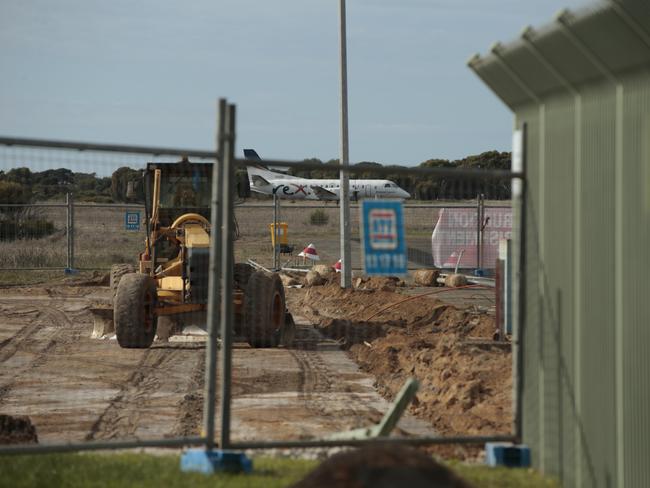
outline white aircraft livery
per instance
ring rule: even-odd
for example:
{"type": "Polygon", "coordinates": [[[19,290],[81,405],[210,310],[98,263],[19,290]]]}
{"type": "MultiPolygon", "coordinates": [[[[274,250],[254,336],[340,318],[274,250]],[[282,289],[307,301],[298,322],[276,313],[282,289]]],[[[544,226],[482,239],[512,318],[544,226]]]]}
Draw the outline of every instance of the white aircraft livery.
{"type": "MultiPolygon", "coordinates": [[[[247,166],[248,177],[251,191],[269,195],[276,195],[281,198],[309,200],[339,200],[340,184],[339,179],[308,179],[271,171],[260,164],[261,159],[254,149],[244,149],[245,158],[254,161],[258,161],[258,164],[247,166]]],[[[366,198],[391,198],[406,199],[410,198],[410,194],[393,182],[386,180],[362,179],[351,179],[349,183],[351,200],[357,200],[366,198]]]]}

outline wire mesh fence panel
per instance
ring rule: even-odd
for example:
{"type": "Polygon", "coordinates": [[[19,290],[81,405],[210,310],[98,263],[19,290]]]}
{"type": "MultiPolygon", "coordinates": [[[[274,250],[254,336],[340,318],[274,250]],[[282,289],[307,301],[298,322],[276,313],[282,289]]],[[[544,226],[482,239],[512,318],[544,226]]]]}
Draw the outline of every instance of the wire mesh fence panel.
{"type": "MultiPolygon", "coordinates": [[[[59,450],[122,446],[193,444],[200,440],[205,356],[205,302],[181,315],[162,314],[162,301],[153,274],[161,270],[140,268],[140,262],[154,243],[146,240],[153,197],[143,172],[151,161],[175,167],[182,154],[90,150],[83,145],[64,148],[40,142],[38,146],[0,146],[0,286],[0,298],[0,451],[16,444],[31,444],[38,440],[40,450],[59,450]],[[195,332],[184,337],[187,328],[195,332]]],[[[174,298],[182,293],[172,280],[165,284],[174,298]]],[[[180,277],[181,269],[167,274],[180,277]]],[[[175,233],[169,237],[178,246],[175,233]]],[[[159,263],[173,260],[171,254],[159,263]]]]}
{"type": "MultiPolygon", "coordinates": [[[[0,269],[16,271],[22,268],[26,269],[43,268],[64,268],[67,263],[67,247],[66,208],[59,206],[29,206],[25,205],[17,206],[8,205],[4,206],[0,205],[0,269]]],[[[2,271],[3,275],[8,279],[10,271],[2,271]]]]}
{"type": "Polygon", "coordinates": [[[141,205],[125,206],[98,206],[91,204],[75,205],[74,218],[75,245],[74,250],[74,264],[77,269],[99,269],[108,270],[112,265],[123,263],[137,264],[139,254],[145,250],[145,240],[146,236],[144,210],[141,205]]]}
{"type": "MultiPolygon", "coordinates": [[[[80,446],[112,441],[133,443],[202,441],[204,407],[221,409],[224,421],[215,429],[234,445],[348,443],[359,437],[395,435],[419,440],[509,438],[512,433],[512,356],[508,339],[506,301],[499,295],[507,268],[496,259],[501,238],[518,231],[508,212],[506,177],[421,175],[417,182],[411,170],[393,170],[392,180],[375,180],[373,189],[358,180],[350,214],[352,288],[341,289],[341,210],[336,199],[297,201],[281,198],[276,206],[272,196],[245,197],[245,187],[261,184],[242,167],[212,166],[198,151],[187,161],[179,155],[157,156],[145,152],[78,150],[42,145],[38,147],[0,147],[0,210],[2,214],[2,246],[15,246],[1,258],[3,284],[19,284],[0,290],[0,362],[1,412],[30,418],[42,442],[73,442],[80,446]],[[366,237],[370,231],[383,250],[394,239],[402,241],[404,273],[381,275],[368,270],[366,237]],[[400,191],[427,197],[407,200],[400,206],[402,233],[383,220],[387,212],[366,213],[366,202],[381,202],[371,191],[400,191]],[[213,361],[207,327],[235,336],[233,344],[222,334],[220,380],[206,381],[206,365],[213,361]],[[234,178],[220,181],[219,195],[210,195],[214,167],[234,178]],[[455,247],[435,246],[443,229],[455,247]],[[225,231],[232,232],[234,265],[227,254],[231,243],[225,231]],[[226,213],[231,197],[235,201],[233,222],[226,213]],[[29,252],[51,258],[28,261],[29,252]],[[462,249],[467,259],[452,260],[462,249]],[[412,378],[420,383],[416,395],[412,378]]],[[[336,180],[318,183],[301,182],[304,191],[336,192],[336,180]]]]}
{"type": "MultiPolygon", "coordinates": [[[[449,181],[439,199],[402,202],[407,273],[400,276],[368,276],[365,272],[362,201],[352,201],[350,211],[353,287],[345,290],[340,287],[340,208],[338,202],[280,199],[276,207],[271,196],[240,201],[235,210],[237,233],[235,257],[249,273],[242,287],[242,313],[235,316],[236,334],[233,352],[232,438],[236,445],[249,446],[268,441],[327,441],[386,435],[391,429],[393,402],[414,377],[421,385],[392,434],[419,438],[512,435],[512,355],[505,323],[504,302],[495,285],[496,274],[501,281],[507,272],[499,257],[499,244],[517,232],[512,219],[508,182],[475,178],[449,181]],[[461,274],[452,277],[455,267],[461,274]]],[[[320,182],[305,180],[294,184],[316,186],[320,182]]]]}

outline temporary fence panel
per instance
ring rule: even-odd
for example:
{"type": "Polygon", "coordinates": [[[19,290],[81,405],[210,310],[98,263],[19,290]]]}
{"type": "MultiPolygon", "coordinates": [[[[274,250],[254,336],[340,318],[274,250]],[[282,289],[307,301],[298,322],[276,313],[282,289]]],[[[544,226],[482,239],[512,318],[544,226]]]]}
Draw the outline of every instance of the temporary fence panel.
{"type": "MultiPolygon", "coordinates": [[[[408,379],[416,378],[421,386],[392,434],[402,442],[421,443],[480,442],[513,439],[512,364],[511,343],[496,334],[494,287],[474,276],[457,276],[441,286],[451,273],[434,270],[431,237],[443,211],[471,205],[478,194],[486,196],[481,218],[489,218],[492,206],[507,205],[511,172],[425,168],[379,169],[385,179],[436,178],[447,182],[435,201],[403,202],[409,274],[405,279],[362,276],[359,208],[355,200],[351,210],[353,287],[343,290],[335,266],[340,257],[339,208],[337,203],[282,201],[276,212],[271,199],[235,198],[235,176],[247,163],[234,158],[234,107],[222,103],[220,164],[214,167],[212,196],[209,203],[210,229],[209,254],[193,253],[188,245],[178,246],[188,264],[176,278],[184,293],[184,314],[169,315],[157,308],[157,339],[146,349],[121,349],[111,333],[97,334],[115,300],[110,281],[128,269],[137,271],[138,257],[155,251],[144,242],[149,211],[142,208],[142,190],[134,177],[147,161],[162,159],[148,154],[172,154],[166,159],[175,163],[183,153],[200,162],[217,153],[79,145],[42,141],[16,141],[7,154],[0,152],[6,175],[20,162],[28,167],[29,155],[45,166],[74,168],[64,193],[73,193],[72,220],[62,200],[53,227],[68,226],[74,230],[71,250],[63,234],[56,278],[37,276],[44,284],[0,292],[0,312],[3,318],[0,383],[4,413],[30,416],[38,431],[42,451],[192,443],[238,448],[352,445],[373,441],[373,435],[384,434],[395,419],[384,416],[408,379]],[[111,174],[110,197],[120,203],[81,202],[79,167],[90,186],[88,173],[111,174]],[[275,262],[269,224],[286,223],[288,241],[275,262]],[[191,291],[201,288],[192,278],[199,271],[211,279],[202,305],[197,308],[191,291]],[[120,264],[120,273],[108,275],[110,264],[120,264]],[[221,338],[217,378],[217,335],[221,338]],[[71,151],[92,148],[95,153],[71,151]]],[[[20,238],[15,245],[50,245],[49,236],[28,240],[20,238]]],[[[316,169],[314,164],[283,162],[294,171],[316,169]]],[[[158,280],[167,278],[162,267],[152,270],[158,280]]],[[[168,237],[172,243],[185,235],[179,229],[168,237]]],[[[17,283],[28,284],[27,274],[18,273],[17,283]]],[[[176,256],[173,248],[163,257],[169,262],[176,256]]],[[[485,263],[494,258],[484,251],[485,263]]],[[[511,232],[520,231],[513,221],[511,232]]],[[[41,168],[33,165],[32,176],[41,168]]]]}
{"type": "MultiPolygon", "coordinates": [[[[186,152],[112,147],[67,143],[14,140],[15,145],[0,145],[0,286],[0,363],[0,407],[2,431],[0,451],[55,451],[159,445],[180,446],[205,442],[201,437],[205,335],[200,329],[194,341],[167,341],[165,336],[184,325],[158,317],[158,339],[146,350],[120,348],[112,322],[115,291],[110,285],[118,275],[110,276],[110,266],[118,264],[128,271],[137,271],[139,254],[145,252],[146,221],[142,170],[149,161],[177,163],[186,152]],[[24,417],[36,428],[34,433],[24,417]]],[[[195,322],[205,329],[205,311],[202,318],[186,315],[187,326],[195,322]]],[[[197,156],[193,160],[210,161],[197,156]]]]}

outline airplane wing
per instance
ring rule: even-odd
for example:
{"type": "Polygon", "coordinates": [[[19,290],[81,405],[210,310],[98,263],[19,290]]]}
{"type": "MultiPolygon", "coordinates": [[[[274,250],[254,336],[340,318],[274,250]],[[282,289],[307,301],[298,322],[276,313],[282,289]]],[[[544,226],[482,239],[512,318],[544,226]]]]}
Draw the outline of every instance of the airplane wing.
{"type": "Polygon", "coordinates": [[[310,187],[314,192],[316,196],[320,199],[324,199],[329,200],[338,198],[338,196],[334,193],[320,186],[312,185],[310,185],[310,187]]]}
{"type": "Polygon", "coordinates": [[[268,180],[259,175],[252,175],[252,177],[253,185],[259,187],[265,186],[270,184],[268,180]]]}

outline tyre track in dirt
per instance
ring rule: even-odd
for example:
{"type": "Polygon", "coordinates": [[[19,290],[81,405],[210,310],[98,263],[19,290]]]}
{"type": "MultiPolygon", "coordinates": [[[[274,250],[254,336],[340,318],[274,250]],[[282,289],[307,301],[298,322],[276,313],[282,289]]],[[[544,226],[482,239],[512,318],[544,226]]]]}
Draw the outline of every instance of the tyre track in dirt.
{"type": "Polygon", "coordinates": [[[174,358],[175,354],[159,350],[147,349],[133,372],[126,381],[119,392],[111,401],[92,427],[85,440],[125,438],[133,437],[139,423],[139,408],[146,400],[148,395],[160,385],[160,373],[166,371],[160,368],[163,364],[174,358]]]}
{"type": "Polygon", "coordinates": [[[204,398],[203,391],[205,380],[205,348],[197,356],[193,372],[185,394],[179,404],[178,410],[177,423],[173,431],[173,435],[178,436],[195,436],[200,434],[203,417],[204,398]]]}
{"type": "Polygon", "coordinates": [[[26,342],[30,341],[31,337],[43,326],[37,320],[43,310],[30,306],[25,310],[16,310],[7,305],[8,300],[4,300],[4,304],[0,300],[0,314],[3,318],[24,317],[31,321],[22,327],[12,336],[0,341],[0,364],[8,360],[18,352],[26,342]],[[30,315],[35,315],[32,317],[26,317],[30,315]]]}
{"type": "MultiPolygon", "coordinates": [[[[191,416],[195,403],[182,400],[202,386],[203,344],[155,344],[153,348],[142,351],[121,349],[114,341],[90,339],[92,317],[88,309],[92,300],[62,294],[32,297],[21,295],[0,298],[0,315],[9,326],[2,332],[12,335],[0,342],[0,407],[4,413],[32,416],[45,441],[145,437],[149,438],[165,436],[176,430],[180,431],[180,419],[191,416]]],[[[197,422],[186,420],[183,429],[190,432],[197,429],[197,422]]]]}
{"type": "MultiPolygon", "coordinates": [[[[28,372],[32,372],[46,363],[48,356],[55,353],[56,348],[64,341],[64,337],[71,332],[73,336],[72,341],[82,333],[68,318],[66,314],[54,308],[54,303],[41,304],[36,305],[31,303],[28,310],[2,310],[3,317],[34,315],[29,317],[30,323],[22,327],[12,336],[0,342],[0,364],[2,364],[2,374],[0,378],[0,406],[18,380],[28,372]]],[[[11,300],[2,300],[5,304],[11,300]]]]}
{"type": "Polygon", "coordinates": [[[306,408],[323,417],[340,416],[342,414],[349,419],[354,428],[376,422],[382,417],[382,413],[377,410],[374,405],[356,392],[351,388],[340,388],[335,383],[340,374],[323,355],[330,351],[338,351],[339,347],[334,341],[330,341],[313,329],[304,329],[302,333],[308,336],[297,342],[297,347],[288,351],[300,368],[299,377],[298,398],[304,403],[306,408]],[[346,404],[342,411],[339,407],[332,409],[327,398],[330,394],[346,404]]]}
{"type": "Polygon", "coordinates": [[[141,358],[118,392],[95,422],[86,436],[86,440],[129,439],[150,437],[154,434],[160,435],[160,429],[154,429],[153,425],[162,426],[165,435],[174,435],[182,430],[190,432],[195,429],[194,422],[188,421],[181,427],[182,419],[192,415],[191,409],[196,407],[196,402],[183,402],[192,393],[185,393],[196,389],[197,378],[202,372],[200,366],[202,364],[200,350],[204,345],[169,344],[160,345],[144,350],[141,358]],[[179,365],[185,365],[186,375],[175,375],[179,365]],[[187,384],[182,384],[185,376],[187,384]],[[195,360],[192,356],[199,356],[195,360]]]}

